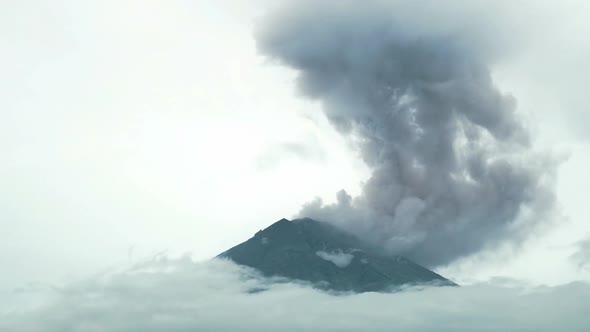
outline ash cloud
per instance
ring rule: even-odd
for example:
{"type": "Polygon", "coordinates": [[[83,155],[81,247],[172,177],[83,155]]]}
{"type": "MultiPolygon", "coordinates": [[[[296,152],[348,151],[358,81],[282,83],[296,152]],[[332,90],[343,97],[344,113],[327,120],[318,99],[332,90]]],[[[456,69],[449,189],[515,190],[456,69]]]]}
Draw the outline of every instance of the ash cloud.
{"type": "Polygon", "coordinates": [[[189,259],[173,259],[161,257],[156,260],[139,264],[131,268],[48,289],[45,293],[38,289],[20,293],[20,297],[29,297],[32,305],[0,307],[0,330],[25,332],[100,331],[118,332],[205,331],[387,331],[396,330],[412,332],[443,331],[587,331],[590,324],[587,299],[590,295],[590,285],[581,282],[555,287],[543,287],[509,286],[491,283],[460,287],[440,287],[413,289],[395,293],[370,293],[335,296],[295,283],[273,283],[269,280],[259,278],[251,271],[227,261],[193,262],[189,259]]]}
{"type": "Polygon", "coordinates": [[[263,24],[257,38],[260,51],[297,71],[300,91],[306,96],[320,101],[327,117],[340,132],[355,139],[362,158],[373,171],[364,186],[362,195],[353,199],[345,192],[338,193],[338,203],[326,206],[319,200],[306,205],[299,214],[334,223],[381,245],[391,251],[405,255],[429,266],[443,265],[502,241],[521,239],[533,226],[542,220],[553,204],[551,182],[555,166],[547,156],[531,153],[531,140],[526,128],[515,115],[515,98],[503,94],[494,86],[487,63],[492,61],[484,39],[490,39],[489,32],[473,28],[467,33],[448,23],[427,25],[418,18],[416,23],[401,17],[418,13],[396,11],[395,4],[371,0],[362,6],[350,1],[327,1],[319,3],[305,2],[274,13],[263,24]],[[528,218],[517,221],[524,213],[528,218]]]}
{"type": "Polygon", "coordinates": [[[579,268],[584,269],[590,269],[590,238],[587,238],[577,243],[576,252],[569,257],[579,268]]]}
{"type": "Polygon", "coordinates": [[[359,196],[353,198],[344,191],[337,193],[337,203],[326,205],[319,199],[303,206],[299,215],[330,222],[373,242],[394,253],[401,254],[430,267],[446,265],[460,258],[503,243],[517,244],[550,214],[554,205],[553,180],[557,164],[550,155],[535,151],[533,141],[525,125],[517,116],[515,98],[500,91],[493,83],[490,67],[503,52],[518,43],[517,38],[509,38],[510,25],[501,19],[491,1],[472,5],[451,1],[302,1],[280,6],[261,21],[256,38],[260,53],[298,73],[297,84],[302,95],[320,102],[325,115],[338,131],[355,142],[361,157],[372,171],[359,196]]]}

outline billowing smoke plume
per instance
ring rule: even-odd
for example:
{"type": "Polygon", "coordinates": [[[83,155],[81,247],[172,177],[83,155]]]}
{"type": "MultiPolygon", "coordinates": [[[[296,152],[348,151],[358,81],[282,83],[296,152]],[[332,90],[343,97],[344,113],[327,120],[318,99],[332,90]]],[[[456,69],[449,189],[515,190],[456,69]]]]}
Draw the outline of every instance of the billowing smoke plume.
{"type": "Polygon", "coordinates": [[[300,91],[306,96],[319,101],[326,116],[337,130],[356,142],[361,156],[372,172],[359,197],[353,198],[344,191],[339,192],[337,204],[325,205],[318,200],[303,207],[301,215],[334,223],[390,250],[432,267],[447,264],[457,259],[504,242],[517,243],[550,212],[553,204],[552,181],[556,164],[545,155],[533,152],[529,134],[515,113],[515,99],[500,92],[492,80],[489,67],[507,38],[495,38],[489,15],[480,17],[455,15],[446,1],[327,1],[301,1],[273,12],[262,22],[256,38],[260,52],[297,71],[300,91]]]}

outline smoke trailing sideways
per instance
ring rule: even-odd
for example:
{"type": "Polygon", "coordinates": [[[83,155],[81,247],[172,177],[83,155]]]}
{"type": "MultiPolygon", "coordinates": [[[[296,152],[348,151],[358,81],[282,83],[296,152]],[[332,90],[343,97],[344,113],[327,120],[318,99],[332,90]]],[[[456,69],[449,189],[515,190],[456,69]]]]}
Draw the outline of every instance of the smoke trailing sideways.
{"type": "Polygon", "coordinates": [[[355,142],[361,156],[373,173],[363,185],[362,194],[354,198],[344,191],[337,193],[337,203],[326,205],[319,199],[305,205],[298,215],[333,223],[396,254],[400,254],[429,267],[440,266],[501,243],[516,244],[547,218],[554,204],[553,181],[557,164],[550,155],[534,150],[532,140],[525,126],[515,113],[516,103],[514,98],[501,92],[495,86],[490,73],[490,66],[501,51],[500,42],[495,44],[494,27],[489,25],[490,21],[469,15],[469,19],[446,14],[455,12],[445,6],[452,2],[424,1],[406,2],[328,0],[324,1],[301,1],[280,7],[262,20],[256,35],[259,51],[267,57],[298,72],[298,87],[303,95],[320,102],[324,113],[334,127],[355,142]]]}

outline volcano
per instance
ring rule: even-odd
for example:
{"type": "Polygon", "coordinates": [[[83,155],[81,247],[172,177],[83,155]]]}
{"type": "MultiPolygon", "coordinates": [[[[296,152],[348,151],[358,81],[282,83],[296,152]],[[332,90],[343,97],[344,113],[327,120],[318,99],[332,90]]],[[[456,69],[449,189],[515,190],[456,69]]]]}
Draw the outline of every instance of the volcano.
{"type": "Polygon", "coordinates": [[[456,284],[432,271],[398,255],[388,255],[361,241],[355,236],[340,230],[330,224],[307,218],[293,220],[281,219],[265,229],[258,232],[250,239],[222,253],[216,257],[231,260],[238,264],[254,268],[267,277],[279,277],[311,283],[314,287],[327,290],[361,293],[366,292],[385,292],[394,290],[405,285],[419,285],[456,286],[456,284]]]}

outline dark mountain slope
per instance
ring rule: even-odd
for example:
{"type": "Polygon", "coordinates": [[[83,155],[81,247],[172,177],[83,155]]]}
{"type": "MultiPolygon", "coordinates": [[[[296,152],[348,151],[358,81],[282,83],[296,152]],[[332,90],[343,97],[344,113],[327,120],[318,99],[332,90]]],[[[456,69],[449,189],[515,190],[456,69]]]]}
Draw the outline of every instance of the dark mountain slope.
{"type": "Polygon", "coordinates": [[[331,225],[306,218],[291,221],[283,219],[260,231],[252,238],[222,253],[218,257],[230,259],[239,264],[249,266],[258,270],[266,276],[278,276],[310,282],[320,288],[341,291],[363,292],[372,291],[386,291],[405,284],[421,284],[428,283],[447,286],[455,284],[439,275],[401,256],[387,256],[369,247],[353,236],[343,232],[331,225]]]}

